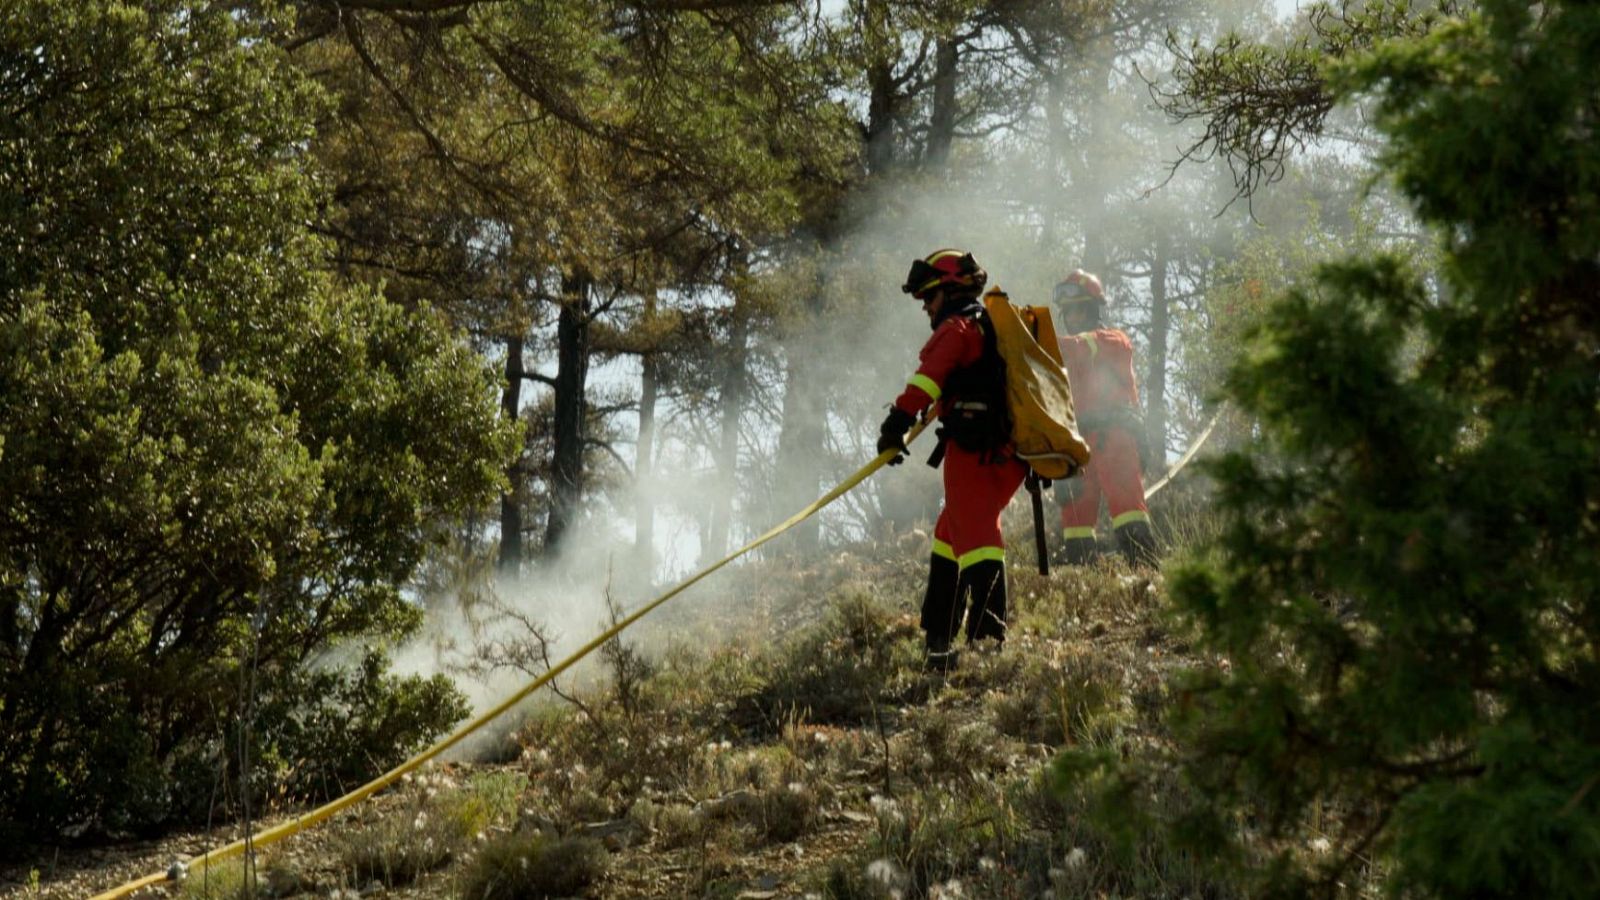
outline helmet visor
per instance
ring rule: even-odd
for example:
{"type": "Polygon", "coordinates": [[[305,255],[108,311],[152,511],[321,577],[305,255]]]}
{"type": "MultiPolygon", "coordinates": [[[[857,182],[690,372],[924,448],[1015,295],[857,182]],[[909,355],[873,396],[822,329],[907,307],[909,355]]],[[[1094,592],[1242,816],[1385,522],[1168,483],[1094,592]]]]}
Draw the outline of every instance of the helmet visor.
{"type": "Polygon", "coordinates": [[[945,275],[923,259],[917,259],[912,265],[905,284],[902,285],[902,291],[915,297],[920,300],[919,294],[938,285],[945,275]]]}
{"type": "Polygon", "coordinates": [[[1056,303],[1066,303],[1093,298],[1079,281],[1063,281],[1054,287],[1053,298],[1056,303]]]}

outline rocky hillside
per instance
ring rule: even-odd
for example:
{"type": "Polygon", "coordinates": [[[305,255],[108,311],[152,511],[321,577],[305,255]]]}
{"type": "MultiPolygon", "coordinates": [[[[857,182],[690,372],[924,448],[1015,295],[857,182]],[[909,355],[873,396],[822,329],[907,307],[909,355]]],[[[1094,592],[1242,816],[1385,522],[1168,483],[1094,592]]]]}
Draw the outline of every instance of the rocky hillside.
{"type": "MultiPolygon", "coordinates": [[[[1012,639],[1000,651],[967,652],[952,674],[923,672],[914,613],[923,568],[910,544],[890,562],[870,565],[846,554],[805,572],[756,565],[721,582],[732,600],[713,615],[690,596],[606,649],[596,670],[542,698],[481,759],[436,765],[315,830],[259,850],[255,897],[933,897],[1230,896],[1235,888],[1211,880],[1186,855],[1148,841],[1119,842],[1088,823],[1085,795],[1057,787],[1052,762],[1064,747],[1102,747],[1128,753],[1163,740],[1159,717],[1174,669],[1192,662],[1162,623],[1160,576],[1109,561],[1096,568],[1059,570],[1048,579],[1015,565],[1012,639]]],[[[44,851],[0,880],[9,896],[79,898],[158,870],[239,836],[236,825],[95,851],[44,851]]],[[[230,898],[247,896],[242,865],[233,860],[145,895],[230,898]]]]}

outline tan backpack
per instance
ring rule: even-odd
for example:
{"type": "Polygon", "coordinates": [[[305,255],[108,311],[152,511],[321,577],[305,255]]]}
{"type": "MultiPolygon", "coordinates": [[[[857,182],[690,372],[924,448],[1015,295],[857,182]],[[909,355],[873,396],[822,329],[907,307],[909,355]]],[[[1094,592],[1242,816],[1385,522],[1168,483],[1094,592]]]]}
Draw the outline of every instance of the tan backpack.
{"type": "Polygon", "coordinates": [[[1004,362],[1007,403],[1016,456],[1028,464],[1039,477],[1052,480],[1071,478],[1090,458],[1090,449],[1078,431],[1072,394],[1049,309],[1041,306],[1015,306],[997,286],[984,294],[983,303],[992,326],[998,354],[1004,362]]]}

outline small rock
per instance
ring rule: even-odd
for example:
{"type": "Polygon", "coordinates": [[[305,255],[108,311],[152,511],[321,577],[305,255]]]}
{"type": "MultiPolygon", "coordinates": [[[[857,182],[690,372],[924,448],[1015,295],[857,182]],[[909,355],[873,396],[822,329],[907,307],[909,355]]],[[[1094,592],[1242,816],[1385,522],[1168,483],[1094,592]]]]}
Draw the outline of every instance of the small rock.
{"type": "Polygon", "coordinates": [[[616,852],[631,846],[637,842],[641,828],[638,823],[630,819],[619,819],[610,821],[586,824],[577,829],[579,835],[601,841],[611,851],[616,852]]]}

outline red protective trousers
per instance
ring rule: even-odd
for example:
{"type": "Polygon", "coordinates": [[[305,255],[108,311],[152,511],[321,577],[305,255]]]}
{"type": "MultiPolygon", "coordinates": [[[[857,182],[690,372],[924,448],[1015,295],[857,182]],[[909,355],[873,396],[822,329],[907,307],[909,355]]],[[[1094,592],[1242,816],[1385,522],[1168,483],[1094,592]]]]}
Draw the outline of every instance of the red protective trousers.
{"type": "Polygon", "coordinates": [[[952,442],[947,442],[943,464],[944,504],[935,526],[933,554],[955,561],[961,570],[983,560],[1003,561],[1005,557],[1000,515],[1021,484],[1027,470],[1024,464],[1004,453],[984,454],[964,450],[952,442]]]}
{"type": "MultiPolygon", "coordinates": [[[[1063,483],[1064,492],[1073,498],[1061,506],[1062,537],[1069,542],[1082,539],[1092,541],[1102,495],[1106,499],[1114,529],[1136,522],[1148,523],[1137,440],[1125,427],[1107,423],[1084,430],[1091,449],[1091,459],[1082,476],[1063,483]]],[[[1123,331],[1102,326],[1092,331],[1061,337],[1060,343],[1081,425],[1120,409],[1137,410],[1139,404],[1131,341],[1123,331]]]]}
{"type": "Polygon", "coordinates": [[[1081,476],[1069,483],[1073,498],[1061,507],[1061,521],[1064,539],[1093,538],[1101,497],[1105,496],[1114,528],[1134,521],[1148,522],[1138,447],[1134,437],[1123,427],[1110,427],[1087,435],[1092,457],[1081,476]]]}

